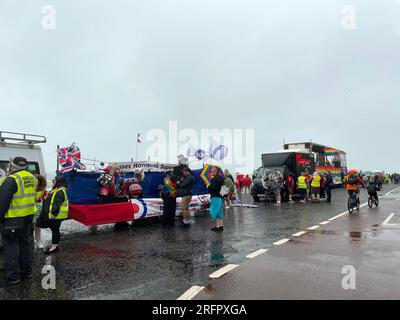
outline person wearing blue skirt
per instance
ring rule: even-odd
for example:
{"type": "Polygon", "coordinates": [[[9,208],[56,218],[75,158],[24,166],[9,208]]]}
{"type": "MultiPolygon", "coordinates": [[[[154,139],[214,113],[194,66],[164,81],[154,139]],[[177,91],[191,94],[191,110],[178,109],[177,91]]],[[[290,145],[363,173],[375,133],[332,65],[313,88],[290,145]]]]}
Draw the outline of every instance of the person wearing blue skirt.
{"type": "Polygon", "coordinates": [[[210,172],[213,177],[207,190],[211,197],[210,214],[212,219],[216,225],[211,230],[215,232],[222,232],[224,228],[224,225],[223,221],[224,217],[223,212],[223,198],[221,194],[221,187],[223,186],[224,180],[218,173],[217,167],[211,167],[210,172]]]}

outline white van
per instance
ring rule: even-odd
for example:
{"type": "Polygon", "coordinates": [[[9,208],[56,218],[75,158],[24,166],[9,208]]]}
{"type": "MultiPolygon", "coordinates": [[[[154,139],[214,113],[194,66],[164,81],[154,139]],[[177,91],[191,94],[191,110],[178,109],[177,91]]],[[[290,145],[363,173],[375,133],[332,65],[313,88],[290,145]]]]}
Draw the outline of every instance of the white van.
{"type": "Polygon", "coordinates": [[[29,134],[0,131],[0,177],[4,175],[12,158],[19,156],[26,158],[28,162],[28,166],[27,170],[32,173],[40,174],[46,176],[41,147],[37,144],[46,143],[47,139],[43,136],[29,134]]]}

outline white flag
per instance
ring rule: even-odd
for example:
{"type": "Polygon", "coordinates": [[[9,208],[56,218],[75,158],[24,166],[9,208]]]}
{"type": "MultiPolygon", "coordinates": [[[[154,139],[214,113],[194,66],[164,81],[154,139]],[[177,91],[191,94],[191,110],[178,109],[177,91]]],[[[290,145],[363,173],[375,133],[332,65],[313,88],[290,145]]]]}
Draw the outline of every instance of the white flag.
{"type": "Polygon", "coordinates": [[[214,140],[212,140],[210,144],[209,151],[208,150],[209,156],[209,157],[218,161],[220,161],[224,159],[227,156],[228,152],[228,148],[220,143],[218,143],[214,140]]]}

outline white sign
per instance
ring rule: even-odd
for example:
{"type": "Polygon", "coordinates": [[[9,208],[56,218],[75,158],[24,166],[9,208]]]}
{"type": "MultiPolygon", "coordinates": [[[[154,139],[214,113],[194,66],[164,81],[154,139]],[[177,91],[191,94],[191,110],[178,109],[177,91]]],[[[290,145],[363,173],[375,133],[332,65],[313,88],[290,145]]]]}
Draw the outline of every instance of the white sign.
{"type": "Polygon", "coordinates": [[[119,162],[115,163],[115,166],[122,172],[133,172],[138,169],[146,172],[150,171],[155,172],[162,172],[172,170],[178,164],[166,164],[157,162],[139,161],[136,161],[132,162],[119,162]]]}
{"type": "MultiPolygon", "coordinates": [[[[131,202],[136,208],[133,209],[135,210],[134,219],[137,220],[158,216],[161,216],[163,213],[163,200],[160,198],[144,198],[142,199],[132,199],[131,202]]],[[[204,195],[197,195],[193,196],[189,205],[189,209],[194,211],[199,210],[203,210],[207,209],[210,205],[210,197],[209,193],[204,195]]],[[[182,211],[180,205],[183,198],[177,197],[177,203],[176,214],[180,215],[182,211]]]]}

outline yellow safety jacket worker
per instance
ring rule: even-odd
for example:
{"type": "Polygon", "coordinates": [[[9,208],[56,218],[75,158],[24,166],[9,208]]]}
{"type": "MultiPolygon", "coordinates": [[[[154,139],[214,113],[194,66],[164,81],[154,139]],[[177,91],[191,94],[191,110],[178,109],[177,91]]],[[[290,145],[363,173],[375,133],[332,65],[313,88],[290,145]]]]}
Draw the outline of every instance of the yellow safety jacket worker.
{"type": "Polygon", "coordinates": [[[8,210],[5,214],[4,218],[18,218],[27,216],[34,215],[37,211],[35,200],[37,186],[38,182],[36,178],[32,174],[25,170],[23,170],[12,174],[8,177],[14,178],[18,188],[14,194],[8,210]]]}
{"type": "Polygon", "coordinates": [[[321,187],[321,177],[319,176],[314,176],[311,183],[311,187],[317,188],[321,187]]]}
{"type": "Polygon", "coordinates": [[[0,187],[4,181],[5,181],[6,177],[1,177],[0,180],[0,187]]]}
{"type": "Polygon", "coordinates": [[[306,177],[305,176],[301,176],[299,177],[298,178],[298,188],[301,189],[307,189],[306,177]]]}
{"type": "Polygon", "coordinates": [[[69,203],[67,196],[66,189],[65,187],[60,187],[62,188],[56,188],[54,191],[51,196],[51,200],[49,210],[49,216],[50,220],[52,216],[52,211],[55,197],[58,192],[60,191],[64,193],[64,197],[65,199],[61,206],[58,214],[55,218],[60,220],[63,219],[68,219],[69,203]]]}

